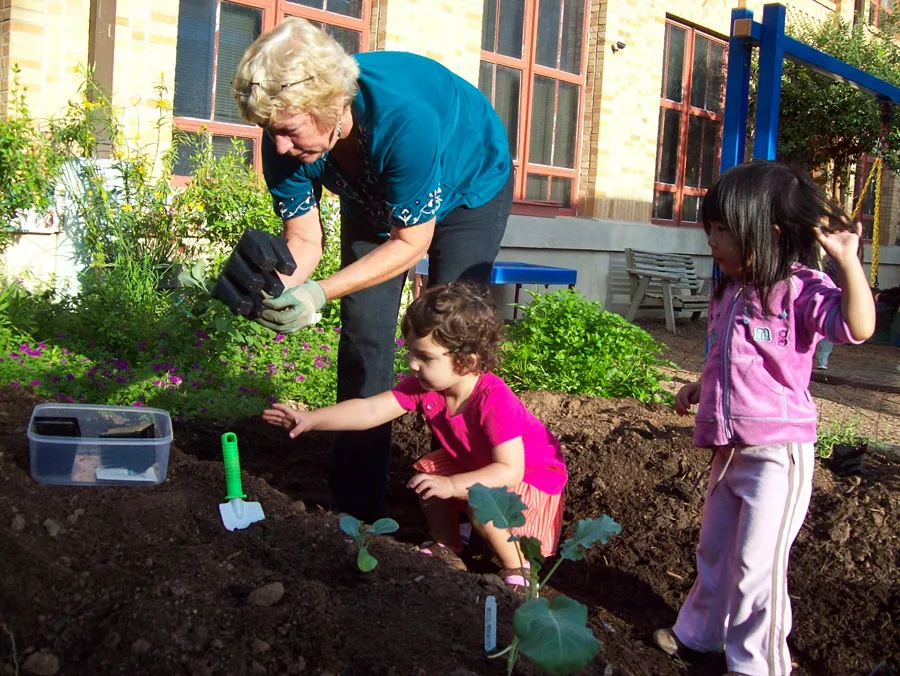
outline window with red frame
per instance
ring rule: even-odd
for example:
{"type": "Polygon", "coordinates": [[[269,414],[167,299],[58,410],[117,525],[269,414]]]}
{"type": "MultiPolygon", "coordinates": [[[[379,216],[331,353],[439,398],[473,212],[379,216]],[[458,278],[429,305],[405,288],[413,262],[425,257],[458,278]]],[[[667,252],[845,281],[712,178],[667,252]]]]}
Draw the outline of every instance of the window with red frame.
{"type": "Polygon", "coordinates": [[[869,7],[868,24],[877,27],[882,23],[882,13],[885,13],[889,15],[893,14],[895,3],[896,5],[896,0],[870,0],[869,7]]]}
{"type": "Polygon", "coordinates": [[[658,223],[693,224],[698,221],[702,199],[707,189],[718,174],[720,157],[724,94],[726,43],[694,28],[669,20],[666,26],[652,220],[658,223]]]}
{"type": "Polygon", "coordinates": [[[585,80],[586,28],[589,6],[588,0],[484,0],[479,88],[491,101],[506,126],[510,149],[516,171],[515,196],[518,200],[557,201],[565,210],[573,209],[577,187],[579,151],[585,80]]]}
{"type": "Polygon", "coordinates": [[[181,177],[191,176],[192,168],[189,149],[192,136],[202,133],[211,134],[214,153],[219,157],[230,151],[235,140],[241,146],[247,163],[259,164],[259,143],[262,131],[243,120],[231,95],[231,81],[245,49],[264,31],[272,28],[280,17],[301,16],[323,27],[350,53],[365,50],[367,37],[368,5],[367,0],[180,0],[176,57],[174,100],[174,126],[178,131],[174,175],[181,177]]]}
{"type": "MultiPolygon", "coordinates": [[[[863,227],[862,236],[863,240],[871,240],[873,235],[875,210],[876,181],[873,177],[864,196],[859,216],[863,227]]],[[[857,169],[854,192],[857,200],[871,172],[875,158],[865,153],[857,164],[857,169]]]]}

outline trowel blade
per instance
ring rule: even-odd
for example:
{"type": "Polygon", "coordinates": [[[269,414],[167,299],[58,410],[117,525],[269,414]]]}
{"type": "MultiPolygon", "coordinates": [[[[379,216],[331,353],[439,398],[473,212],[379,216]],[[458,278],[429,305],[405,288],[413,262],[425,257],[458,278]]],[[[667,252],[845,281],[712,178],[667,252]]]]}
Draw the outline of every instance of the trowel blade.
{"type": "Polygon", "coordinates": [[[243,529],[255,522],[263,520],[265,516],[262,508],[259,502],[246,502],[239,498],[235,498],[226,503],[221,503],[219,507],[221,518],[227,530],[232,531],[236,529],[243,529]]]}

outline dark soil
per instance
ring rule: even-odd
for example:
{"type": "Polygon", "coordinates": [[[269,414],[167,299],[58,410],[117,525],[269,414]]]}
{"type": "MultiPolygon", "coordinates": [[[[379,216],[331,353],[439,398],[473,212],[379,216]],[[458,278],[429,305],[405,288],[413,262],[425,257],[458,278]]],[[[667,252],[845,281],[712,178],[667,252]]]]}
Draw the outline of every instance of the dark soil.
{"type": "MultiPolygon", "coordinates": [[[[0,673],[15,674],[32,652],[52,652],[65,676],[119,674],[302,674],[339,676],[504,674],[502,660],[487,660],[482,651],[483,602],[487,593],[499,597],[501,646],[508,640],[516,596],[497,586],[488,560],[474,560],[478,573],[461,573],[412,550],[427,535],[414,498],[404,486],[412,460],[429,449],[428,433],[413,415],[397,423],[391,483],[392,514],[402,525],[396,539],[383,538],[372,546],[380,565],[369,575],[356,571],[353,545],[339,533],[336,518],[318,506],[327,506],[328,435],[311,434],[296,442],[256,419],[221,423],[199,420],[176,425],[167,481],[157,488],[70,488],[37,485],[29,476],[26,428],[35,400],[20,390],[0,389],[0,673]],[[263,504],[267,519],[243,531],[226,532],[217,511],[225,490],[218,437],[227,430],[238,434],[248,494],[263,504]],[[284,597],[271,608],[248,605],[249,592],[274,581],[284,585],[284,597]]],[[[592,551],[584,562],[563,562],[551,586],[588,606],[590,622],[603,647],[584,674],[721,675],[726,669],[721,655],[698,660],[686,671],[649,645],[652,629],[670,625],[691,584],[708,455],[691,447],[691,422],[662,408],[541,392],[525,395],[526,404],[562,439],[570,471],[566,515],[567,534],[578,519],[608,514],[622,525],[621,535],[592,551]]],[[[900,559],[900,463],[869,452],[861,477],[840,478],[823,465],[817,469],[812,508],[793,552],[790,580],[795,620],[791,643],[798,675],[867,675],[883,660],[898,669],[900,597],[896,572],[900,559]]],[[[517,673],[536,673],[524,664],[517,673]]]]}

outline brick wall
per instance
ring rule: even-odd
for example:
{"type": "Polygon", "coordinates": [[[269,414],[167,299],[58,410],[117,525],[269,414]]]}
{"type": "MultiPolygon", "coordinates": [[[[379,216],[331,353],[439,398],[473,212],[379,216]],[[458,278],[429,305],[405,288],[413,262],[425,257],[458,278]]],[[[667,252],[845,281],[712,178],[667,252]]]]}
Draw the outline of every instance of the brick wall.
{"type": "Polygon", "coordinates": [[[377,28],[376,43],[380,48],[391,50],[405,50],[433,58],[477,86],[480,58],[483,0],[375,0],[372,13],[373,17],[377,14],[376,9],[380,6],[383,25],[383,42],[380,35],[381,27],[377,28]]]}

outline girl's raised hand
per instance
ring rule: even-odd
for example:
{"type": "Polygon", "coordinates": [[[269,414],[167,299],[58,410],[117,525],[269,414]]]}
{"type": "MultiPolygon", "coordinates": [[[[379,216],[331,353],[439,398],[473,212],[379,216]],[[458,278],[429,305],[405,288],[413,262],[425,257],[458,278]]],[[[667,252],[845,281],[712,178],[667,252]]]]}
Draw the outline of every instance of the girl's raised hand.
{"type": "Polygon", "coordinates": [[[860,238],[862,233],[862,221],[857,221],[853,226],[846,229],[840,229],[823,225],[815,229],[816,239],[828,255],[832,257],[838,265],[842,265],[851,260],[857,258],[860,238]]]}
{"type": "Polygon", "coordinates": [[[311,428],[311,422],[309,419],[310,413],[296,410],[284,404],[276,403],[271,408],[264,411],[262,416],[265,421],[271,424],[290,430],[289,436],[293,438],[306,431],[311,428]]]}

